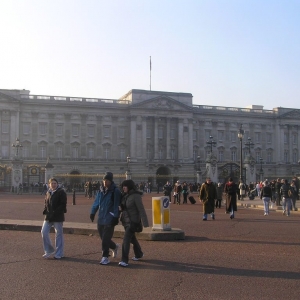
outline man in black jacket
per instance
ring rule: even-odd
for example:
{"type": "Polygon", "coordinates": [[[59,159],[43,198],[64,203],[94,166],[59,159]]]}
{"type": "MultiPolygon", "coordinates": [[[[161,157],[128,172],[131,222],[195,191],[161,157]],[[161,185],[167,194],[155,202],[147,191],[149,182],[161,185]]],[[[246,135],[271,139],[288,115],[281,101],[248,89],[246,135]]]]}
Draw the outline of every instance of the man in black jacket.
{"type": "Polygon", "coordinates": [[[270,215],[269,214],[269,204],[271,199],[272,201],[272,190],[270,186],[269,187],[269,183],[266,179],[266,181],[264,181],[262,190],[261,191],[260,197],[263,201],[264,205],[264,216],[270,215]]]}
{"type": "Polygon", "coordinates": [[[290,215],[291,203],[292,199],[291,198],[291,191],[290,186],[287,180],[285,179],[283,179],[282,182],[283,183],[280,189],[280,194],[282,198],[282,202],[283,216],[285,213],[288,217],[290,215]]]}

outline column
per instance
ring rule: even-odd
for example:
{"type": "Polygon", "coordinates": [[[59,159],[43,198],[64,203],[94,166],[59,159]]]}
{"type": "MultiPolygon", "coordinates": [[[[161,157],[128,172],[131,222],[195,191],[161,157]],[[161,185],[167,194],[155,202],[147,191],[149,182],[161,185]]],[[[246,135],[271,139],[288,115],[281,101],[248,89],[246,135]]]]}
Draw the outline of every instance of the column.
{"type": "Polygon", "coordinates": [[[146,160],[147,158],[147,119],[146,117],[142,117],[142,141],[143,139],[142,146],[142,158],[146,160]]]}
{"type": "Polygon", "coordinates": [[[154,121],[154,159],[158,159],[159,158],[158,147],[159,146],[158,139],[158,118],[155,118],[154,121]]]}
{"type": "Polygon", "coordinates": [[[167,132],[166,133],[166,152],[167,150],[166,155],[167,160],[171,159],[171,145],[170,147],[171,140],[170,135],[171,127],[171,123],[170,125],[171,120],[170,118],[166,118],[167,125],[166,128],[167,132]]]}
{"type": "Polygon", "coordinates": [[[131,116],[130,125],[130,132],[131,136],[130,141],[130,153],[127,154],[130,155],[131,158],[136,159],[136,118],[135,116],[131,116]]]}
{"type": "Polygon", "coordinates": [[[183,145],[184,147],[183,142],[183,120],[182,118],[178,118],[178,134],[177,138],[178,152],[178,159],[181,160],[183,159],[183,145]]]}
{"type": "Polygon", "coordinates": [[[193,157],[193,121],[191,118],[189,121],[189,139],[188,143],[189,155],[189,159],[192,159],[193,157]]]}

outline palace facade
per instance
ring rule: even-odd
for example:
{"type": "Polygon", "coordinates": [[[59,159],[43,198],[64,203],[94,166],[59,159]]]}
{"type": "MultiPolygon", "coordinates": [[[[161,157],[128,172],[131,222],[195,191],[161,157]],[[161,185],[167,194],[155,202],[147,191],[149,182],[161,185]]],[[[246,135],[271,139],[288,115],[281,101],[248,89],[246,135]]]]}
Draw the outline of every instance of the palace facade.
{"type": "Polygon", "coordinates": [[[97,99],[73,97],[31,95],[28,90],[8,90],[0,89],[0,124],[1,128],[0,153],[0,185],[7,186],[17,183],[12,177],[13,164],[17,162],[22,171],[18,181],[28,184],[45,181],[45,167],[47,163],[53,166],[53,174],[62,182],[82,182],[90,179],[101,180],[103,172],[110,171],[114,173],[116,182],[120,183],[125,177],[126,171],[136,182],[149,181],[154,185],[158,182],[165,183],[166,179],[172,182],[178,179],[193,182],[197,181],[197,173],[204,181],[208,169],[209,157],[214,156],[218,176],[217,180],[224,183],[230,175],[237,180],[241,177],[240,170],[244,173],[242,178],[247,181],[244,160],[252,158],[255,180],[281,178],[289,178],[300,174],[299,156],[300,142],[300,109],[278,107],[271,110],[264,110],[263,106],[255,105],[245,108],[198,105],[194,105],[192,93],[183,93],[150,91],[133,89],[119,99],[97,99]],[[241,127],[244,134],[242,140],[237,136],[241,127]],[[242,153],[242,169],[240,167],[242,153]]]}

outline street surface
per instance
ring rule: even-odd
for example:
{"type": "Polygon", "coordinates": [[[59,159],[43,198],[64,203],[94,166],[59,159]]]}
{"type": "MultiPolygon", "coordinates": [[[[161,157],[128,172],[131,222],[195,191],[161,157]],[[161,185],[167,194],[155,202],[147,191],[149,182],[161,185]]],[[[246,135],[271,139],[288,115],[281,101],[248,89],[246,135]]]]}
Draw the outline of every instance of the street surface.
{"type": "MultiPolygon", "coordinates": [[[[194,205],[171,205],[171,227],[179,228],[185,231],[186,239],[179,241],[140,241],[145,255],[143,260],[136,262],[131,261],[128,268],[119,267],[120,255],[115,259],[111,258],[111,264],[106,266],[99,265],[101,252],[99,236],[89,236],[65,234],[65,258],[61,260],[47,259],[42,258],[43,251],[40,233],[34,232],[0,230],[0,237],[0,299],[134,299],[282,299],[300,299],[300,212],[292,212],[290,217],[285,216],[280,212],[271,211],[269,216],[264,216],[261,209],[239,207],[235,219],[231,220],[223,207],[216,210],[216,220],[202,221],[202,205],[198,202],[194,205]]],[[[0,219],[29,220],[41,220],[42,226],[43,195],[20,195],[0,193],[0,219]]],[[[76,205],[72,205],[72,197],[68,196],[68,211],[66,215],[66,222],[90,222],[89,213],[92,201],[79,194],[76,198],[76,205]]],[[[151,200],[157,193],[145,194],[143,198],[150,224],[152,225],[151,200]]],[[[122,243],[122,239],[114,239],[118,243],[122,243]]]]}

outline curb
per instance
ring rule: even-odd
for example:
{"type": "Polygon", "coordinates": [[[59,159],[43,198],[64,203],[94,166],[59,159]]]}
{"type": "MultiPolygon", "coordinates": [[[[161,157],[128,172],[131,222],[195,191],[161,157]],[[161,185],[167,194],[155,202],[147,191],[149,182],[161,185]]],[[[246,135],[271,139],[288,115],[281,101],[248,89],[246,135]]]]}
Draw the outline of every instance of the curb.
{"type": "MultiPolygon", "coordinates": [[[[136,235],[140,240],[159,241],[164,241],[185,240],[185,234],[183,230],[177,228],[173,228],[167,231],[161,230],[154,230],[149,227],[142,230],[144,231],[140,233],[136,233],[136,235]]],[[[26,220],[18,220],[0,219],[0,230],[30,231],[33,232],[40,232],[43,223],[42,221],[26,220]]],[[[78,223],[70,222],[64,222],[63,230],[65,234],[88,235],[98,235],[98,231],[95,224],[78,223]]],[[[120,225],[115,226],[114,237],[117,238],[123,238],[124,234],[124,228],[120,225]]],[[[51,232],[55,232],[53,228],[51,228],[51,232]]]]}

